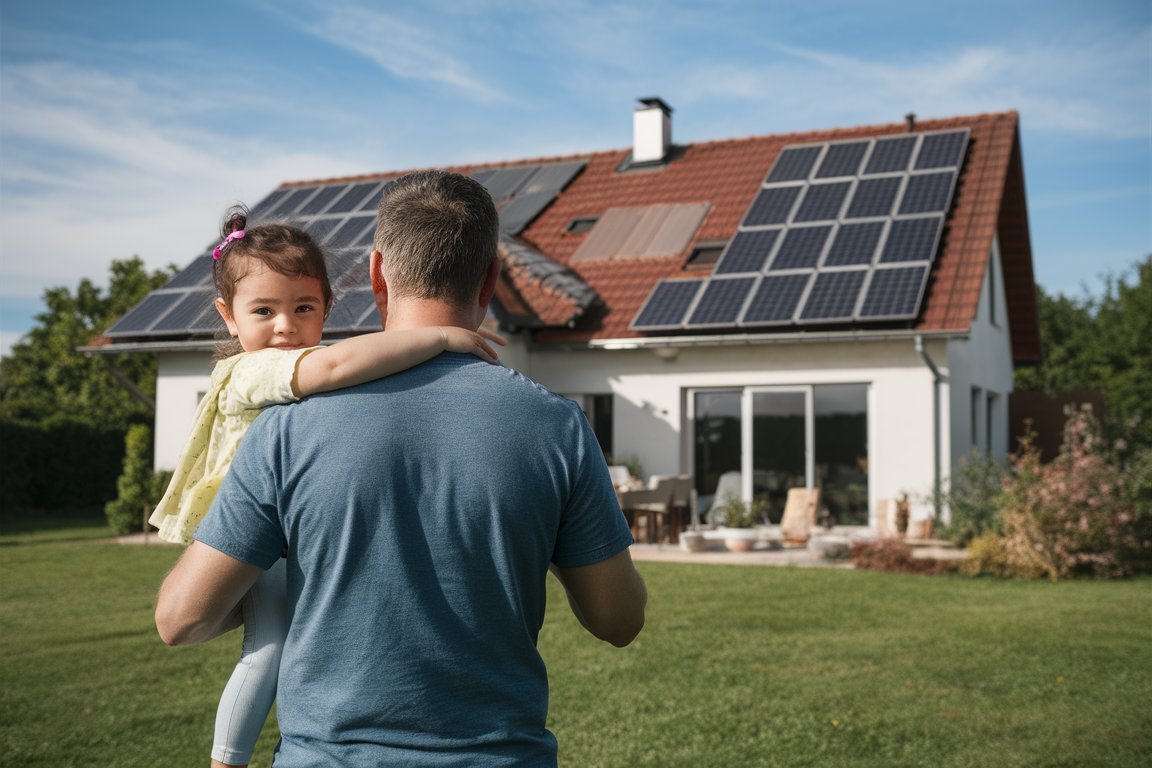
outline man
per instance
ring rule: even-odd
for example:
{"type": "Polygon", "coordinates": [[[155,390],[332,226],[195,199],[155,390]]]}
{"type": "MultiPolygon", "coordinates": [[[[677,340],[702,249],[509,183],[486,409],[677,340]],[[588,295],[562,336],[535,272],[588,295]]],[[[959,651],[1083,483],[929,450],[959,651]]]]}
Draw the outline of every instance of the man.
{"type": "MultiPolygon", "coordinates": [[[[276,766],[350,765],[556,765],[556,740],[546,729],[547,677],[535,645],[544,614],[547,571],[551,569],[563,584],[576,617],[594,636],[618,646],[628,645],[643,626],[647,592],[629,557],[630,537],[594,435],[577,407],[513,372],[461,354],[449,353],[390,378],[265,410],[250,429],[195,540],[161,586],[156,615],[157,629],[168,644],[201,643],[237,625],[237,604],[262,570],[275,562],[286,547],[291,625],[281,661],[277,712],[282,735],[276,766]]],[[[386,330],[451,325],[476,329],[486,315],[499,272],[497,216],[489,194],[473,180],[456,174],[427,172],[402,177],[383,194],[370,268],[373,293],[386,330]]]]}

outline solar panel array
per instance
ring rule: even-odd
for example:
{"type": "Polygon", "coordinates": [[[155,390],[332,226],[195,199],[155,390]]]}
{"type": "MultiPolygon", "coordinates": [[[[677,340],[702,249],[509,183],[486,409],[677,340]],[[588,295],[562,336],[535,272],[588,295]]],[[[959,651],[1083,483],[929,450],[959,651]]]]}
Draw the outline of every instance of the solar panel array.
{"type": "Polygon", "coordinates": [[[841,142],[786,146],[780,153],[709,277],[682,280],[666,279],[657,284],[630,326],[636,330],[655,331],[722,328],[747,328],[900,321],[917,317],[970,136],[967,129],[888,136],[841,142]]]}
{"type": "MultiPolygon", "coordinates": [[[[250,210],[250,224],[277,222],[297,226],[309,232],[323,248],[336,301],[325,325],[325,333],[343,333],[379,329],[379,319],[368,283],[367,256],[371,249],[380,194],[392,180],[380,179],[368,181],[349,181],[276,189],[250,210]]],[[[113,339],[139,338],[158,339],[213,335],[226,329],[213,305],[216,294],[211,277],[213,241],[204,252],[160,289],[153,291],[105,332],[113,339]]],[[[503,233],[519,234],[583,168],[585,163],[576,161],[480,170],[471,175],[492,193],[498,209],[503,233]]]]}

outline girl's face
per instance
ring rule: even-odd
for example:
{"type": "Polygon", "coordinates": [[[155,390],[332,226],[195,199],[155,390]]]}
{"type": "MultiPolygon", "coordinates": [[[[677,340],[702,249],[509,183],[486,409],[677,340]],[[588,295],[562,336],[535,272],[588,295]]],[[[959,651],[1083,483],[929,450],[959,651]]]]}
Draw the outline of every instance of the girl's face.
{"type": "Polygon", "coordinates": [[[262,261],[250,260],[248,273],[236,284],[231,308],[220,298],[216,299],[215,305],[233,337],[237,337],[245,352],[270,348],[289,350],[318,345],[321,339],[325,317],[322,286],[319,279],[312,277],[291,278],[266,268],[262,261]]]}

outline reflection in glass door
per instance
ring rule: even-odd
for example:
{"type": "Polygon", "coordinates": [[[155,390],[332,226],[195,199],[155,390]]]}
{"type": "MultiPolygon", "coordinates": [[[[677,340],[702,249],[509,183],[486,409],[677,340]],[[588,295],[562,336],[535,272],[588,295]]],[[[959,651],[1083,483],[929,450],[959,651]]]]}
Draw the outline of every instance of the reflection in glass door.
{"type": "Polygon", "coordinates": [[[760,498],[767,501],[769,520],[778,524],[783,514],[788,488],[812,486],[812,436],[810,388],[794,389],[750,389],[744,392],[744,439],[743,494],[745,498],[760,498]]]}

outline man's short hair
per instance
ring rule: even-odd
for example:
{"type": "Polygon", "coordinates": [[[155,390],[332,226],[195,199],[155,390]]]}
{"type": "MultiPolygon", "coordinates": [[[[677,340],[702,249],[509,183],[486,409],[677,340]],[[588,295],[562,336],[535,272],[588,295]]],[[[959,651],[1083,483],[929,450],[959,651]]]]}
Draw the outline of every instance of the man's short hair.
{"type": "Polygon", "coordinates": [[[383,270],[388,279],[389,290],[411,298],[446,300],[462,306],[473,299],[493,259],[497,258],[499,219],[491,196],[481,184],[466,176],[443,171],[423,171],[402,176],[384,189],[379,206],[374,248],[383,255],[383,270]]]}

